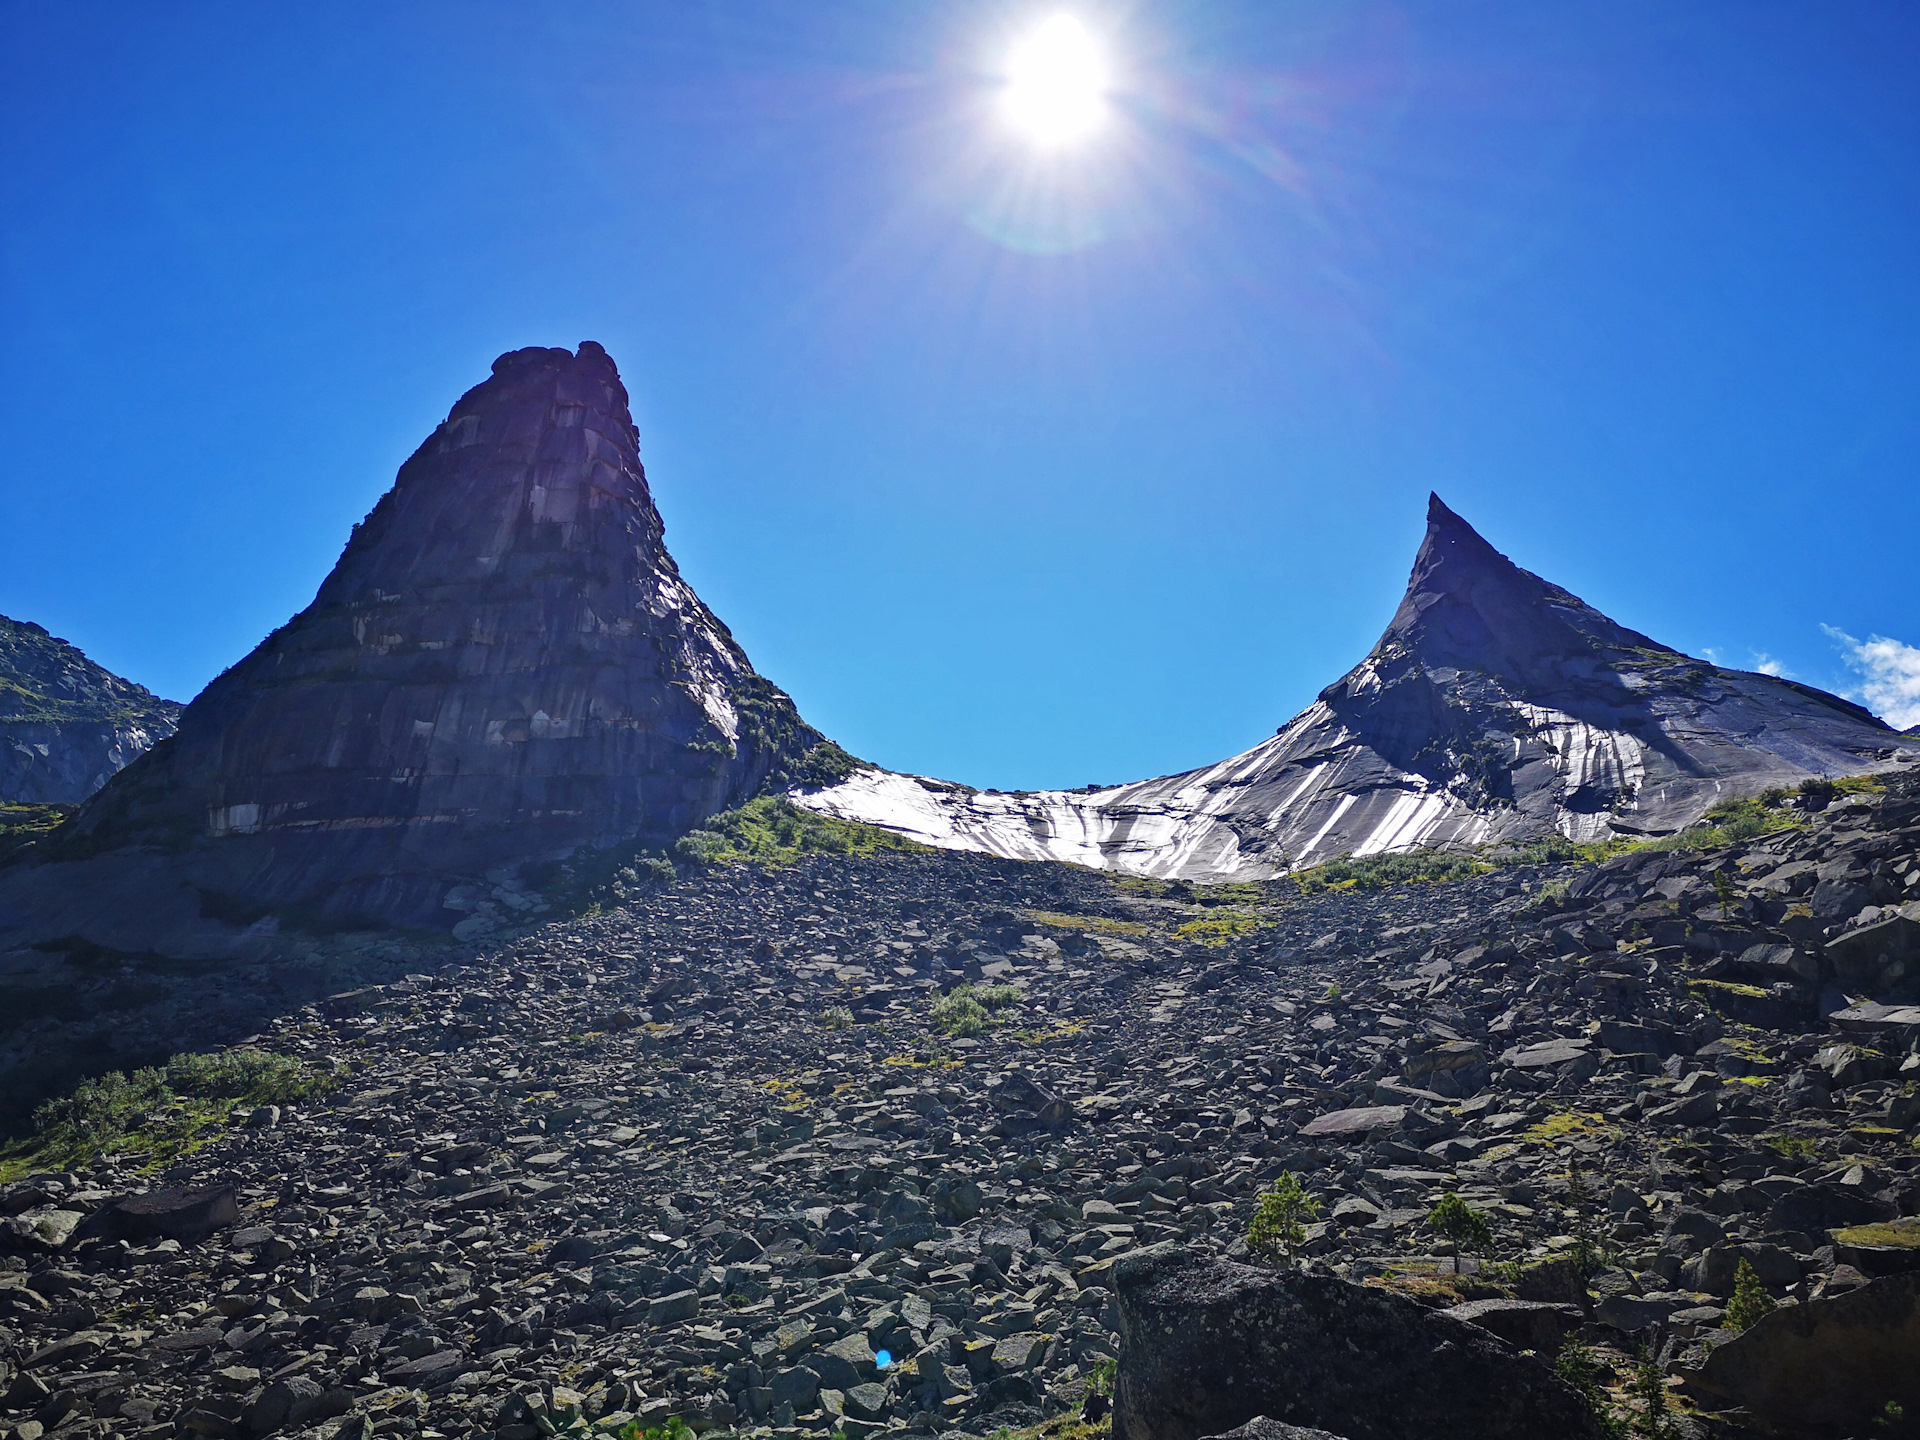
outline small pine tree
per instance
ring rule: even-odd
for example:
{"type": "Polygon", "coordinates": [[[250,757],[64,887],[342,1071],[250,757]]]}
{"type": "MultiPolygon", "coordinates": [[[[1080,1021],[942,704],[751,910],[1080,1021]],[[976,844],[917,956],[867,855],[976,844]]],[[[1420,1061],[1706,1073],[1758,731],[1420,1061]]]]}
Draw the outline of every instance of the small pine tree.
{"type": "Polygon", "coordinates": [[[1607,1440],[1628,1440],[1628,1432],[1624,1423],[1609,1405],[1600,1382],[1607,1369],[1591,1349],[1576,1342],[1564,1346],[1553,1362],[1553,1372],[1576,1391],[1594,1419],[1599,1433],[1607,1440]]]}
{"type": "Polygon", "coordinates": [[[1248,1248],[1253,1254],[1269,1263],[1283,1258],[1290,1265],[1306,1238],[1306,1226],[1319,1210],[1319,1202],[1308,1194],[1297,1177],[1291,1171],[1283,1171],[1260,1199],[1246,1236],[1248,1248]]]}
{"type": "Polygon", "coordinates": [[[1664,1373],[1657,1359],[1649,1352],[1643,1351],[1634,1373],[1631,1391],[1642,1406],[1635,1427],[1637,1433],[1647,1440],[1680,1440],[1681,1432],[1672,1414],[1664,1373]]]}
{"type": "Polygon", "coordinates": [[[1745,1330],[1776,1308],[1775,1302],[1762,1285],[1756,1272],[1748,1260],[1741,1258],[1736,1268],[1733,1294],[1726,1309],[1723,1327],[1735,1330],[1745,1330]]]}
{"type": "Polygon", "coordinates": [[[1428,1224],[1462,1250],[1485,1250],[1491,1242],[1491,1229],[1484,1215],[1467,1204],[1457,1193],[1447,1192],[1434,1207],[1428,1217],[1428,1224]]]}

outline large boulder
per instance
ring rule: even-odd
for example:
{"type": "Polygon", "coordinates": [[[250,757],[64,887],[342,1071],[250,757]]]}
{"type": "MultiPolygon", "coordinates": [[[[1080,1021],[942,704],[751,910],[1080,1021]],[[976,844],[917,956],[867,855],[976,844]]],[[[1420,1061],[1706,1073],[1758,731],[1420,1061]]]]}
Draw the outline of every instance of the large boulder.
{"type": "Polygon", "coordinates": [[[1153,1247],[1117,1262],[1112,1276],[1122,1328],[1114,1411],[1114,1440],[1200,1440],[1264,1416],[1283,1425],[1313,1427],[1355,1440],[1532,1440],[1546,1434],[1564,1440],[1599,1436],[1596,1421],[1580,1397],[1536,1358],[1523,1355],[1488,1331],[1384,1289],[1357,1286],[1328,1275],[1256,1269],[1169,1247],[1153,1247]]]}
{"type": "Polygon", "coordinates": [[[1784,1192],[1770,1207],[1765,1218],[1766,1229],[1771,1232],[1817,1233],[1829,1229],[1870,1223],[1892,1218],[1892,1207],[1857,1188],[1825,1182],[1795,1187],[1784,1192]]]}
{"type": "Polygon", "coordinates": [[[1741,1405],[1765,1425],[1777,1429],[1859,1433],[1872,1424],[1892,1401],[1911,1414],[1920,1413],[1920,1274],[1882,1278],[1855,1290],[1777,1309],[1711,1353],[1693,1380],[1700,1388],[1741,1405]]]}
{"type": "Polygon", "coordinates": [[[1920,902],[1914,902],[1873,923],[1848,931],[1828,942],[1825,948],[1837,979],[1843,986],[1878,991],[1920,971],[1920,902]]]}
{"type": "Polygon", "coordinates": [[[1471,1301],[1449,1307],[1447,1313],[1453,1318],[1477,1325],[1517,1348],[1550,1353],[1555,1352],[1569,1335],[1580,1328],[1585,1318],[1583,1309],[1576,1305],[1502,1298],[1490,1298],[1471,1301]]]}
{"type": "Polygon", "coordinates": [[[83,1238],[142,1241],[170,1238],[185,1243],[197,1243],[220,1229],[233,1224],[238,1218],[237,1196],[231,1185],[213,1185],[187,1188],[168,1188],[124,1196],[106,1203],[87,1218],[80,1231],[83,1238]]]}

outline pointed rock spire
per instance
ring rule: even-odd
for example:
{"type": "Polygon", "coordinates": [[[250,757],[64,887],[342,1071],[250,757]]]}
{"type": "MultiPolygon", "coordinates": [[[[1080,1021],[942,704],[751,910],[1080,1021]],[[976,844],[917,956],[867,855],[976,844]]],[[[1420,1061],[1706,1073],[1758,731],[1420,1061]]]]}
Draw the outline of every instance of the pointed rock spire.
{"type": "Polygon", "coordinates": [[[621,840],[664,845],[712,813],[736,804],[818,742],[785,695],[756,674],[728,632],[677,573],[647,484],[625,392],[612,359],[589,341],[577,350],[527,348],[500,356],[489,379],[462,396],[350,539],[314,601],[192,701],[172,738],[117,778],[81,812],[66,853],[152,845],[188,849],[197,884],[254,905],[299,905],[423,925],[458,921],[443,905],[452,889],[494,868],[621,840]]]}
{"type": "Polygon", "coordinates": [[[1605,651],[1649,650],[1669,655],[1675,653],[1644,635],[1622,627],[1571,594],[1512,563],[1434,493],[1429,495],[1427,532],[1417,553],[1405,595],[1374,653],[1413,653],[1430,663],[1493,671],[1524,682],[1547,658],[1605,651]]]}

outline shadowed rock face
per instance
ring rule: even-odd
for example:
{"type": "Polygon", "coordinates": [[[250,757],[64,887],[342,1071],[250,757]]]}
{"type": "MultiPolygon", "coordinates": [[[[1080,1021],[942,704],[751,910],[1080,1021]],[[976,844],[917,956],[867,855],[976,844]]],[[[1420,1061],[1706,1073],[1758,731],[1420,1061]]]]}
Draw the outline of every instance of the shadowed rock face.
{"type": "Polygon", "coordinates": [[[1115,1263],[1114,1286],[1122,1323],[1112,1430],[1116,1440],[1191,1440],[1221,1434],[1260,1416],[1357,1440],[1581,1440],[1600,1432],[1579,1396],[1536,1358],[1527,1357],[1480,1328],[1383,1289],[1352,1285],[1329,1275],[1263,1270],[1171,1248],[1138,1252],[1115,1263]]]}
{"type": "Polygon", "coordinates": [[[1435,496],[1405,597],[1373,652],[1267,742],[1208,768],[1104,790],[1001,795],[869,769],[796,802],[839,816],[884,825],[925,843],[1199,880],[1262,878],[1339,856],[1560,835],[1579,840],[1673,832],[1722,800],[1809,777],[1876,770],[1913,746],[1859,706],[1792,681],[1722,668],[1689,658],[1623,626],[1500,554],[1435,496]]]}
{"type": "Polygon", "coordinates": [[[748,796],[773,772],[818,742],[785,695],[757,675],[729,633],[678,575],[646,482],[625,392],[611,358],[589,341],[577,353],[536,347],[501,356],[491,378],[463,396],[353,535],[313,602],[189,704],[176,735],[121,774],[87,805],[57,843],[56,857],[75,861],[130,850],[173,852],[167,872],[245,907],[308,906],[329,914],[442,926],[460,918],[442,905],[452,886],[489,870],[625,839],[659,845],[748,796]]]}
{"type": "Polygon", "coordinates": [[[173,730],[183,707],[103,669],[66,641],[53,637],[40,625],[0,617],[0,802],[39,804],[78,804],[99,789],[112,775],[173,730]]]}
{"type": "Polygon", "coordinates": [[[1764,1424],[1795,1432],[1864,1434],[1881,1419],[1889,1402],[1898,1405],[1911,1417],[1920,1407],[1920,1274],[1884,1277],[1856,1290],[1775,1310],[1709,1355],[1695,1382],[1705,1390],[1738,1402],[1764,1424]]]}

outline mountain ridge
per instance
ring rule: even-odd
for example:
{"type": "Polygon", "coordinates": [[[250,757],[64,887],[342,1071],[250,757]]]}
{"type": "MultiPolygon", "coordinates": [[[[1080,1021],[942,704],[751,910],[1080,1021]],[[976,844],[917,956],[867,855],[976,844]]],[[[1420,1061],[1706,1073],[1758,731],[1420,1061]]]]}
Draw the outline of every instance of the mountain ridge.
{"type": "Polygon", "coordinates": [[[1619,624],[1571,593],[1516,565],[1432,494],[1427,528],[1400,605],[1368,656],[1265,742],[1212,766],[1094,791],[980,792],[946,782],[869,769],[827,789],[793,794],[794,802],[841,819],[874,824],[919,841],[1026,859],[1057,859],[1154,876],[1195,880],[1259,879],[1332,858],[1434,846],[1467,847],[1557,833],[1576,841],[1670,833],[1698,819],[1712,804],[1771,785],[1878,768],[1913,747],[1864,708],[1801,683],[1710,665],[1619,624]]]}

